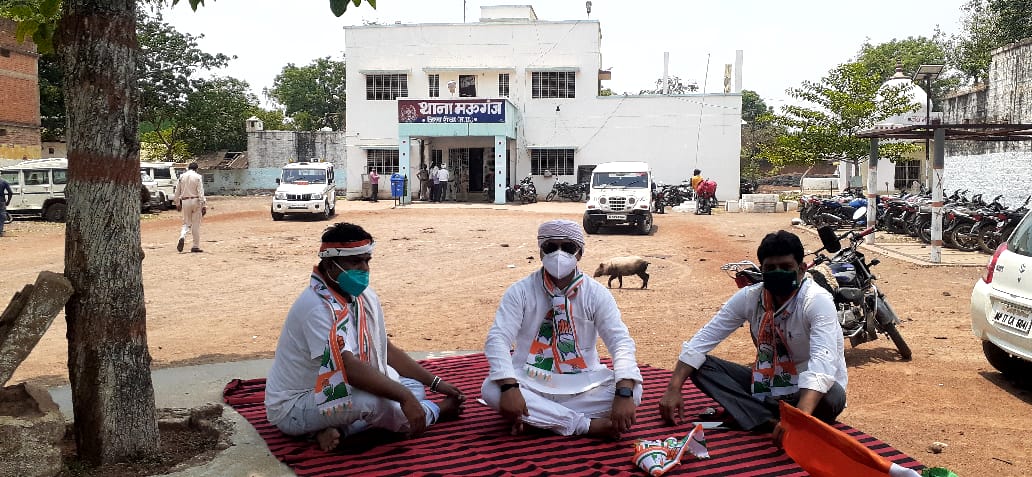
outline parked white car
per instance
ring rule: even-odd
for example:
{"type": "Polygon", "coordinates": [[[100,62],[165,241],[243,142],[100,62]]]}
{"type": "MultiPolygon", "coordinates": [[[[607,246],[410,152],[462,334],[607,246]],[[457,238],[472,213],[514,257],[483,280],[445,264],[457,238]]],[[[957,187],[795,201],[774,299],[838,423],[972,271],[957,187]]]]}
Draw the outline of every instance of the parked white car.
{"type": "Polygon", "coordinates": [[[1032,285],[1032,211],[1019,224],[1008,239],[999,246],[989,262],[984,275],[974,286],[971,298],[972,329],[975,336],[981,339],[985,356],[991,365],[1009,378],[1028,378],[1032,372],[1032,285]]]}
{"type": "Polygon", "coordinates": [[[646,162],[611,162],[597,165],[592,172],[588,199],[582,222],[583,227],[588,234],[598,233],[600,226],[631,225],[641,234],[647,235],[651,232],[653,223],[652,211],[652,170],[646,162]]]}
{"type": "Polygon", "coordinates": [[[271,215],[273,220],[281,220],[288,214],[299,214],[318,215],[327,220],[335,214],[336,193],[335,189],[333,164],[328,162],[299,162],[285,165],[282,170],[281,175],[276,181],[278,185],[271,206],[271,215]]]}
{"type": "Polygon", "coordinates": [[[162,207],[170,208],[173,202],[175,189],[178,182],[178,171],[173,167],[175,163],[169,162],[141,162],[141,171],[146,173],[154,180],[156,187],[156,194],[153,199],[162,207]]]}

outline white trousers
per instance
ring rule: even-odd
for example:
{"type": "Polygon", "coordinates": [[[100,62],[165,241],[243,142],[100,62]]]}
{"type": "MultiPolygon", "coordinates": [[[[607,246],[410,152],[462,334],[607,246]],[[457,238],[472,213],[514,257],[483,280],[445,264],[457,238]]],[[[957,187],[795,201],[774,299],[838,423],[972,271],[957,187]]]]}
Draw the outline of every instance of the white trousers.
{"type": "MultiPolygon", "coordinates": [[[[301,435],[320,431],[332,427],[337,427],[343,438],[370,428],[384,429],[393,432],[405,432],[409,430],[409,423],[398,402],[369,393],[359,389],[353,388],[351,407],[331,415],[322,414],[315,403],[314,391],[307,392],[298,399],[284,420],[276,424],[278,428],[288,435],[301,435]]],[[[425,392],[423,384],[413,379],[402,377],[400,383],[410,390],[423,407],[426,414],[426,422],[428,427],[436,422],[440,413],[439,407],[434,403],[426,399],[425,392]]]]}
{"type": "Polygon", "coordinates": [[[202,217],[202,206],[199,199],[185,199],[181,201],[183,221],[180,238],[185,238],[188,232],[192,232],[192,237],[193,241],[192,248],[200,249],[200,232],[202,217]]]}
{"type": "MultiPolygon", "coordinates": [[[[604,418],[610,415],[615,396],[615,379],[611,377],[594,389],[581,393],[569,395],[560,395],[539,393],[524,386],[507,392],[522,392],[529,414],[522,419],[524,423],[539,428],[549,430],[564,436],[584,434],[588,432],[590,421],[596,418],[604,418]]],[[[491,409],[499,410],[501,394],[499,386],[494,380],[485,380],[481,390],[482,398],[491,409]]],[[[635,384],[633,400],[636,406],[640,405],[642,389],[641,384],[635,384]]]]}

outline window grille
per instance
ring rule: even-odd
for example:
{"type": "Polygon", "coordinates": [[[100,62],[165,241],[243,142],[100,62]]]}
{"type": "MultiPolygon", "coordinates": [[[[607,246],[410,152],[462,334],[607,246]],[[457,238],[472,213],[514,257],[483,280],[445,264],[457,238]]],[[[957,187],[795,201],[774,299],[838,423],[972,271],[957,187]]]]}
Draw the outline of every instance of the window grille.
{"type": "Polygon", "coordinates": [[[399,171],[399,153],[398,149],[370,149],[366,151],[367,159],[367,165],[365,171],[366,173],[371,169],[375,169],[378,175],[390,175],[399,171]]]}
{"type": "Polygon", "coordinates": [[[573,175],[575,170],[574,163],[575,154],[574,149],[530,149],[531,161],[531,174],[538,175],[543,175],[546,170],[551,172],[552,175],[573,175]]]}
{"type": "Polygon", "coordinates": [[[367,100],[394,100],[400,97],[408,97],[407,84],[407,75],[403,74],[382,74],[378,75],[366,75],[366,86],[367,100]]]}
{"type": "Polygon", "coordinates": [[[901,161],[895,162],[895,172],[894,187],[898,190],[910,189],[912,182],[920,180],[921,162],[920,160],[901,161]]]}
{"type": "Polygon", "coordinates": [[[532,98],[575,98],[576,72],[532,72],[532,98]]]}
{"type": "Polygon", "coordinates": [[[432,74],[428,76],[429,82],[429,97],[440,97],[440,75],[436,74],[432,74]]]}
{"type": "Polygon", "coordinates": [[[459,75],[459,97],[476,97],[476,76],[472,75],[459,75]]]}
{"type": "Polygon", "coordinates": [[[508,97],[510,93],[509,92],[509,74],[504,73],[498,75],[498,93],[500,97],[508,97]]]}

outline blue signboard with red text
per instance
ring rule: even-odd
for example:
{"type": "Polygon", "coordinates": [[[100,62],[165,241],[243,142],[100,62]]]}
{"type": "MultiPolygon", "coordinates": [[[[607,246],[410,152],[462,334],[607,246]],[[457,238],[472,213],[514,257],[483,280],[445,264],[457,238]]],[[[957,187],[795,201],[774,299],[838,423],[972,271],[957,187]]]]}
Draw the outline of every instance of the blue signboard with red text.
{"type": "Polygon", "coordinates": [[[398,123],[436,123],[440,124],[485,123],[505,123],[505,99],[436,99],[412,100],[398,99],[398,123]]]}

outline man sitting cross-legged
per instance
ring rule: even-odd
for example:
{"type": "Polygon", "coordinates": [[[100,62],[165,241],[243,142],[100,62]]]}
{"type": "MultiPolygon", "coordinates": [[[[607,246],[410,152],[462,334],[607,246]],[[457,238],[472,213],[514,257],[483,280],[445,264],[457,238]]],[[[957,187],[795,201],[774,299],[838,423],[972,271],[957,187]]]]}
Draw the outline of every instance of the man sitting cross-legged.
{"type": "Polygon", "coordinates": [[[525,424],[564,435],[587,434],[598,437],[614,438],[634,425],[636,408],[640,404],[642,378],[636,362],[634,343],[609,290],[580,271],[576,265],[584,252],[584,237],[579,224],[566,220],[554,220],[541,225],[537,234],[543,267],[510,287],[503,296],[485,344],[485,353],[490,366],[489,374],[482,387],[482,397],[490,407],[500,412],[515,434],[522,432],[525,424]],[[600,363],[596,345],[600,336],[613,359],[613,370],[600,363]]]}
{"type": "Polygon", "coordinates": [[[465,395],[455,386],[430,373],[387,338],[383,313],[378,297],[368,286],[370,261],[374,245],[371,235],[357,225],[338,222],[323,233],[319,255],[321,259],[312,272],[309,285],[291,307],[280,335],[274,361],[267,380],[265,401],[268,420],[289,436],[315,433],[320,447],[326,451],[336,448],[341,438],[353,435],[367,429],[381,429],[415,436],[437,421],[458,417],[465,395]],[[446,397],[438,403],[426,399],[424,385],[446,397]]]}

